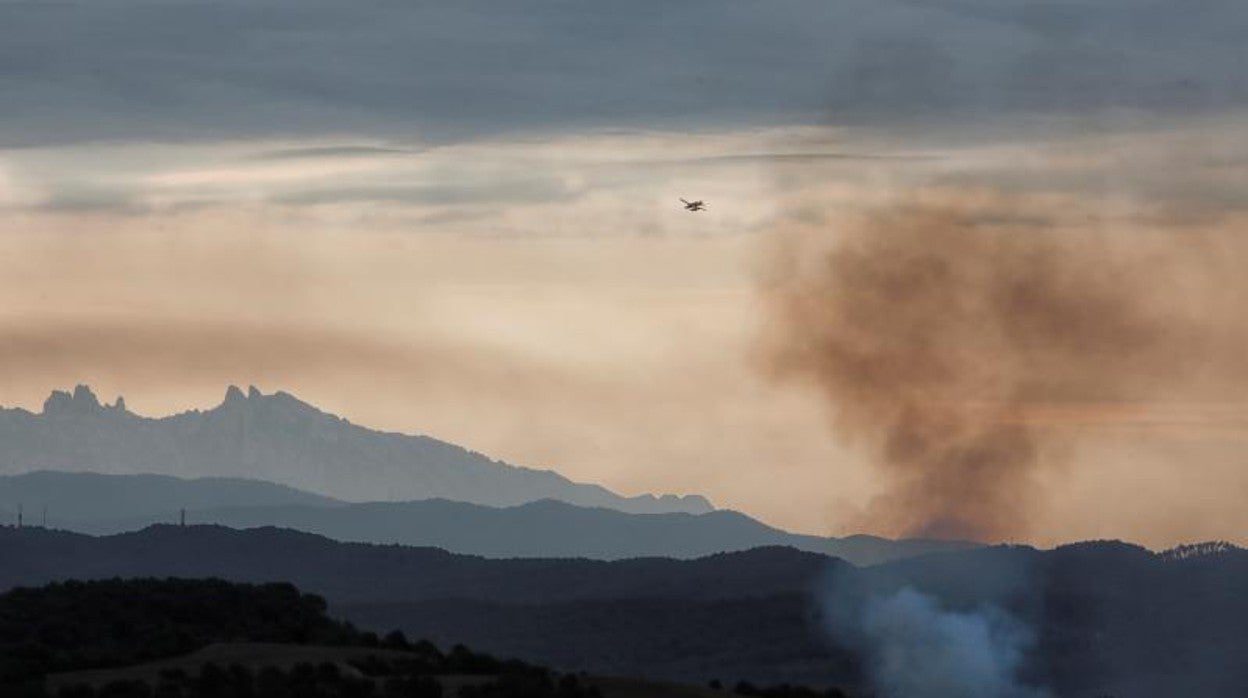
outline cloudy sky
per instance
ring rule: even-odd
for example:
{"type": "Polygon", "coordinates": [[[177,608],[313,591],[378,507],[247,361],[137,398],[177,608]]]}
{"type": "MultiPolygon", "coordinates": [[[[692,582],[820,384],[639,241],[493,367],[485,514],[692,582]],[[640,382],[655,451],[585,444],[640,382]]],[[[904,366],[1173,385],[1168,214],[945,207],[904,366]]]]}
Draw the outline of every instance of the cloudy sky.
{"type": "MultiPolygon", "coordinates": [[[[1098,393],[1052,401],[1016,384],[1008,414],[1042,431],[1043,463],[1026,482],[1027,524],[999,529],[1001,536],[1048,543],[1075,538],[1123,537],[1158,546],[1211,537],[1248,542],[1247,406],[1231,388],[1248,387],[1234,369],[1247,290],[1238,280],[1248,149],[1242,136],[1248,99],[1248,7],[1238,0],[771,0],[585,2],[74,1],[0,3],[0,403],[37,408],[50,390],[84,382],[150,416],[216,404],[230,382],[286,390],[365,425],[435,435],[522,465],[548,468],[627,492],[696,492],[784,527],[817,533],[906,533],[871,513],[902,476],[881,466],[872,439],[843,428],[846,394],[810,370],[777,371],[775,273],[797,239],[836,237],[900,203],[955,200],[986,226],[1024,221],[1048,236],[1113,236],[1114,288],[1189,342],[1148,371],[1184,364],[1171,381],[1098,383],[1098,393]],[[676,197],[707,199],[708,213],[684,213],[676,197]]],[[[827,248],[802,241],[799,251],[817,261],[827,248]]]]}

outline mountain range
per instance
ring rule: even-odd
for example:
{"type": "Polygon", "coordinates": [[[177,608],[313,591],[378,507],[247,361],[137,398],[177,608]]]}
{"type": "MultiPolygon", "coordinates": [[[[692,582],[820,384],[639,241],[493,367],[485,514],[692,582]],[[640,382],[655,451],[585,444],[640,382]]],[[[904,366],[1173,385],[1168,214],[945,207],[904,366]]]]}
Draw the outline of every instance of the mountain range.
{"type": "Polygon", "coordinates": [[[152,524],[177,522],[185,509],[187,522],[219,524],[237,528],[276,526],[325,535],[334,540],[439,547],[450,551],[492,557],[542,557],[612,559],[651,557],[692,558],[765,546],[784,546],[836,556],[858,565],[868,565],[914,555],[968,548],[972,543],[928,540],[892,540],[863,535],[835,538],[795,534],[776,529],[738,512],[722,510],[699,513],[632,514],[601,507],[582,507],[550,499],[505,508],[438,499],[398,502],[350,503],[266,482],[242,479],[204,478],[190,480],[160,475],[112,475],[42,471],[0,478],[0,516],[13,523],[18,505],[25,503],[27,524],[42,524],[46,510],[50,527],[94,534],[110,534],[141,529],[152,524]]]}
{"type": "Polygon", "coordinates": [[[189,477],[254,478],[348,501],[414,500],[440,498],[492,506],[511,506],[544,499],[554,499],[582,506],[610,508],[633,513],[683,512],[700,514],[714,509],[701,495],[621,496],[601,486],[574,482],[554,472],[514,466],[434,438],[370,430],[324,412],[282,391],[266,395],[252,387],[246,393],[231,385],[221,405],[205,411],[195,410],[163,418],[146,418],[130,412],[121,397],[113,405],[102,404],[87,386],[79,386],[72,392],[54,391],[38,414],[22,409],[0,409],[0,475],[44,470],[79,471],[115,474],[151,473],[189,477]]]}
{"type": "Polygon", "coordinates": [[[654,558],[615,561],[519,559],[495,560],[425,548],[340,543],[315,535],[273,528],[240,531],[219,526],[159,526],[115,536],[99,537],[37,528],[0,527],[0,590],[61,580],[124,577],[215,577],[244,582],[288,581],[327,598],[335,614],[366,628],[400,628],[411,637],[427,637],[445,646],[457,642],[566,669],[703,682],[709,679],[795,682],[862,688],[883,657],[949,644],[953,672],[981,671],[958,651],[968,649],[1015,664],[1021,680],[1060,696],[1128,695],[1147,698],[1175,695],[1248,696],[1248,597],[1248,551],[1224,544],[1199,546],[1163,555],[1120,542],[1088,542],[1043,551],[1023,546],[994,546],[914,557],[862,569],[831,557],[775,546],[684,561],[654,558]],[[880,626],[898,630],[880,637],[880,626]]]}

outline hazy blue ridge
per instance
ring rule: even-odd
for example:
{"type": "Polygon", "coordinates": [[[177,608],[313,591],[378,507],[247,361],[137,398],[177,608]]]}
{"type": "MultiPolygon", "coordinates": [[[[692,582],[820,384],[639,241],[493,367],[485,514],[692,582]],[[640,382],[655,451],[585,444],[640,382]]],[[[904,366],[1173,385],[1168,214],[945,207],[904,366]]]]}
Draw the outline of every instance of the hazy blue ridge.
{"type": "Polygon", "coordinates": [[[395,502],[349,503],[262,481],[213,478],[187,480],[168,476],[43,472],[0,477],[0,520],[15,523],[17,505],[25,505],[25,523],[42,525],[46,510],[50,527],[92,534],[112,534],[141,529],[154,524],[178,522],[184,509],[189,523],[222,525],[238,528],[276,526],[319,534],[340,541],[427,546],[488,557],[578,557],[604,559],[643,557],[692,558],[765,546],[784,546],[836,556],[858,565],[875,564],[914,555],[973,547],[974,543],[930,540],[895,540],[859,535],[837,539],[784,532],[738,512],[632,514],[602,507],[582,507],[550,499],[507,507],[493,507],[441,499],[395,502]]]}
{"type": "MultiPolygon", "coordinates": [[[[358,426],[282,392],[266,395],[253,388],[246,393],[232,386],[220,406],[204,411],[192,411],[160,419],[144,418],[129,411],[123,401],[104,406],[86,386],[80,386],[72,392],[53,392],[39,415],[22,409],[0,409],[0,474],[16,474],[40,470],[79,471],[115,474],[157,474],[183,477],[254,478],[348,501],[408,500],[439,498],[505,507],[543,499],[556,499],[579,505],[608,507],[630,512],[704,512],[714,509],[703,496],[621,496],[597,485],[574,482],[554,472],[514,466],[427,436],[381,432],[358,426]]],[[[0,494],[0,504],[11,505],[0,494]]]]}

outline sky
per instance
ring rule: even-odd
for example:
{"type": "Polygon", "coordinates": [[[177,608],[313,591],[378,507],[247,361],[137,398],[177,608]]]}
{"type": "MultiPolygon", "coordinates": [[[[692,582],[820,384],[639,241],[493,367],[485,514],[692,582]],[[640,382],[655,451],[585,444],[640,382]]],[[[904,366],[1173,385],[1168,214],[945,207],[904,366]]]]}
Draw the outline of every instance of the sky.
{"type": "MultiPolygon", "coordinates": [[[[498,2],[0,2],[0,404],[37,409],[50,390],[83,383],[145,415],[216,405],[229,383],[284,390],[366,426],[437,436],[507,460],[626,492],[697,493],[785,528],[821,534],[910,534],[970,511],[983,538],[1050,544],[1084,538],[1124,538],[1156,547],[1212,538],[1248,542],[1245,382],[1237,367],[1248,289],[1240,280],[1248,149],[1242,138],[1248,92],[1248,10],[1240,1],[1072,0],[646,1],[604,6],[570,1],[498,2]],[[1026,270],[1039,255],[1060,264],[1041,289],[1085,288],[1110,317],[1062,347],[1042,335],[1020,344],[1016,318],[957,311],[995,287],[964,281],[949,317],[994,330],[985,334],[921,335],[953,343],[939,367],[996,366],[990,378],[928,382],[873,380],[864,393],[821,359],[859,336],[820,328],[871,329],[885,348],[913,336],[915,324],[843,324],[868,303],[847,303],[845,254],[882,219],[918,231],[912,211],[937,211],[1030,241],[1006,248],[1026,270]],[[1030,457],[1022,479],[949,489],[928,522],[880,514],[913,488],[912,471],[891,466],[898,389],[909,407],[951,403],[959,424],[1025,424],[1030,457]],[[1140,342],[1104,338],[1098,327],[1144,327],[1140,342]],[[978,509],[983,500],[1020,510],[1006,525],[978,509]],[[683,212],[677,197],[706,199],[706,213],[683,212]]],[[[996,243],[952,257],[935,250],[918,259],[983,272],[1000,268],[996,243]]],[[[902,318],[936,287],[922,286],[884,311],[902,318]]]]}

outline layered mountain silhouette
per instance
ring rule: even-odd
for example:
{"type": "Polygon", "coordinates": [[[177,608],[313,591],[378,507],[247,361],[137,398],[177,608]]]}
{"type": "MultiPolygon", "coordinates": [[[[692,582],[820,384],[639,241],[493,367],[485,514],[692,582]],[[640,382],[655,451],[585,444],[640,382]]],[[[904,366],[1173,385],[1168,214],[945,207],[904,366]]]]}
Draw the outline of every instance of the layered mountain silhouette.
{"type": "MultiPolygon", "coordinates": [[[[1009,612],[1034,641],[1023,645],[1020,672],[1027,681],[1061,696],[1131,695],[1146,698],[1175,695],[1238,696],[1248,693],[1248,672],[1242,660],[1248,652],[1248,552],[1228,545],[1198,545],[1179,554],[1157,554],[1118,541],[1082,543],[1046,551],[1020,546],[1000,546],[922,556],[862,569],[830,557],[775,546],[684,561],[653,558],[617,561],[516,559],[494,560],[425,548],[341,543],[310,534],[273,528],[239,531],[221,526],[162,526],[103,538],[37,528],[0,527],[0,590],[61,580],[124,577],[217,577],[240,582],[288,581],[327,598],[334,613],[366,628],[401,628],[411,637],[427,637],[443,645],[464,642],[484,650],[548,663],[563,669],[703,681],[712,678],[861,686],[864,669],[879,650],[863,644],[854,627],[838,622],[906,589],[929,596],[941,609],[988,618],[1009,612]]],[[[960,615],[950,623],[974,635],[975,624],[960,615]]]]}
{"type": "Polygon", "coordinates": [[[44,508],[49,511],[48,526],[80,532],[104,535],[141,529],[151,524],[177,522],[183,509],[189,522],[219,524],[237,528],[277,526],[325,535],[335,540],[439,547],[450,551],[493,557],[575,557],[613,559],[656,556],[690,559],[721,552],[780,545],[836,556],[862,566],[915,555],[967,548],[974,544],[932,540],[892,540],[862,535],[831,539],[780,531],[738,512],[631,514],[605,508],[586,508],[551,499],[499,508],[441,499],[400,502],[348,503],[287,487],[254,480],[212,478],[189,480],[157,475],[108,475],[85,473],[37,472],[0,478],[0,516],[13,523],[17,504],[26,503],[29,523],[41,523],[44,508]]]}
{"type": "Polygon", "coordinates": [[[290,505],[323,507],[344,505],[343,501],[286,486],[246,478],[203,478],[189,479],[153,474],[117,475],[89,472],[38,471],[17,475],[0,475],[0,515],[7,514],[11,519],[16,506],[24,504],[31,515],[27,523],[41,523],[33,517],[47,512],[51,526],[97,533],[109,520],[150,519],[139,529],[151,523],[176,521],[180,510],[198,511],[226,507],[264,507],[290,505]]]}
{"type": "Polygon", "coordinates": [[[714,508],[701,496],[622,496],[596,485],[574,482],[554,472],[514,466],[426,436],[379,432],[321,411],[285,392],[264,395],[253,387],[246,393],[231,385],[219,407],[156,419],[130,413],[121,397],[112,405],[102,404],[87,386],[79,386],[72,392],[53,392],[38,415],[22,409],[0,409],[0,473],[14,474],[39,470],[82,471],[117,474],[151,473],[191,477],[255,478],[335,498],[354,501],[444,499],[496,506],[509,506],[545,499],[639,513],[672,512],[703,513],[714,508]]]}

